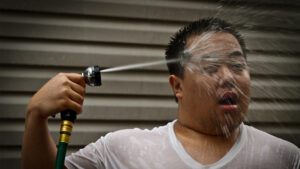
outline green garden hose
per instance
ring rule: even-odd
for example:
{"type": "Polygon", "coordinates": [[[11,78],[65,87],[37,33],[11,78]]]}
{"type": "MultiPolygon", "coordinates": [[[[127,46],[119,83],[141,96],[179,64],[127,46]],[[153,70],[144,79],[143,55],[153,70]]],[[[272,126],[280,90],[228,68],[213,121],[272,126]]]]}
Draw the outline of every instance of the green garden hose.
{"type": "Polygon", "coordinates": [[[58,144],[56,160],[55,169],[62,169],[64,168],[64,164],[65,158],[66,153],[69,142],[69,138],[70,138],[72,132],[73,124],[76,118],[76,112],[75,112],[71,110],[68,110],[61,113],[62,122],[61,123],[60,135],[59,144],[58,144]]]}

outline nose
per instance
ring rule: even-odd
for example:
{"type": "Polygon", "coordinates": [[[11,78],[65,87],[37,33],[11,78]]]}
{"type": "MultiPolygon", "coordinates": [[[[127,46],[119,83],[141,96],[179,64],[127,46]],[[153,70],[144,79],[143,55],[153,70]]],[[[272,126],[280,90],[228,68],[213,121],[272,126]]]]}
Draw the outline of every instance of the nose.
{"type": "Polygon", "coordinates": [[[235,84],[234,76],[232,72],[230,70],[226,65],[222,65],[219,69],[217,73],[218,77],[218,83],[221,88],[233,88],[235,84]]]}

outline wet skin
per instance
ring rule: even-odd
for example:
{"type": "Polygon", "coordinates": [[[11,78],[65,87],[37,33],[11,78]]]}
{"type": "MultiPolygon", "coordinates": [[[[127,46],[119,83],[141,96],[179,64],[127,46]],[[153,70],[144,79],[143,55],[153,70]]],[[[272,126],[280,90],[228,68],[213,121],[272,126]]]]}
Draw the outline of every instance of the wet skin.
{"type": "Polygon", "coordinates": [[[178,99],[178,120],[174,127],[176,135],[188,153],[195,159],[203,164],[209,164],[215,162],[224,156],[234,143],[238,135],[238,127],[245,117],[250,99],[250,78],[248,68],[241,48],[237,40],[231,34],[218,32],[219,33],[210,33],[189,38],[187,42],[187,51],[191,53],[193,57],[185,64],[184,79],[171,75],[169,79],[170,83],[175,94],[178,99]]]}

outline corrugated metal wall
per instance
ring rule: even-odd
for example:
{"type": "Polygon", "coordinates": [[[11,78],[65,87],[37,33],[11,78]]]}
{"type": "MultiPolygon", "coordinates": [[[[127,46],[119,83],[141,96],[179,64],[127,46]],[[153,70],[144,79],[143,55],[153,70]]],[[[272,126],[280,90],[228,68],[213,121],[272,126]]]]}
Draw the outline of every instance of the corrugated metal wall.
{"type": "MultiPolygon", "coordinates": [[[[299,4],[295,1],[255,1],[251,3],[242,3],[222,1],[180,1],[158,0],[149,1],[133,0],[97,0],[92,1],[86,0],[77,1],[73,0],[42,1],[36,0],[1,0],[0,5],[0,135],[0,168],[21,168],[20,154],[24,127],[24,121],[26,105],[33,94],[50,78],[59,72],[82,72],[87,66],[98,65],[104,68],[135,63],[163,60],[165,48],[170,36],[183,25],[198,18],[210,16],[216,16],[226,19],[239,27],[247,42],[249,52],[248,57],[252,80],[252,100],[246,121],[260,129],[290,141],[300,147],[300,60],[299,56],[300,52],[300,21],[299,4]]],[[[148,128],[163,124],[176,118],[176,106],[168,82],[168,73],[165,65],[113,73],[102,73],[103,85],[99,88],[88,88],[85,100],[83,114],[78,117],[71,139],[70,153],[95,140],[108,132],[124,128],[131,128],[135,127],[148,128]]],[[[50,120],[49,126],[54,138],[58,140],[59,118],[50,120]]]]}

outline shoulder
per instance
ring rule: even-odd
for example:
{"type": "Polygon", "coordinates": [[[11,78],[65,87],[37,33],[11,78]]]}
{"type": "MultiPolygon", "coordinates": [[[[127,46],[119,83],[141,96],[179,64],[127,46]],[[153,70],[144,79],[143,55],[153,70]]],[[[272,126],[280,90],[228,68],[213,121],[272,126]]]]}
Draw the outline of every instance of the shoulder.
{"type": "Polygon", "coordinates": [[[105,136],[101,138],[98,140],[102,147],[104,147],[106,153],[108,156],[108,154],[126,159],[129,153],[133,156],[138,155],[141,153],[155,151],[153,150],[161,149],[161,145],[162,146],[168,142],[168,130],[167,126],[163,126],[161,127],[156,127],[150,130],[146,129],[135,128],[133,129],[124,129],[109,133],[105,136]]]}
{"type": "Polygon", "coordinates": [[[152,129],[142,129],[138,128],[128,129],[124,129],[108,133],[103,139],[110,145],[114,145],[123,144],[121,145],[128,144],[135,144],[135,146],[149,141],[150,140],[154,140],[160,138],[162,138],[168,136],[168,128],[166,124],[165,126],[155,127],[152,129]]]}
{"type": "Polygon", "coordinates": [[[277,137],[271,135],[265,132],[249,126],[246,126],[247,132],[247,140],[246,149],[244,149],[247,153],[251,152],[253,159],[256,159],[255,164],[258,165],[262,164],[262,163],[270,168],[290,168],[294,169],[299,168],[300,162],[300,149],[295,145],[289,142],[277,137]]]}
{"type": "Polygon", "coordinates": [[[113,137],[111,138],[118,137],[137,136],[143,136],[152,135],[150,136],[159,135],[165,135],[163,134],[167,133],[167,125],[163,126],[155,127],[151,129],[143,129],[139,128],[127,129],[118,130],[107,134],[107,137],[113,137]]]}
{"type": "Polygon", "coordinates": [[[248,141],[253,142],[260,145],[259,147],[266,145],[272,149],[276,150],[282,153],[286,152],[287,153],[292,153],[300,155],[300,149],[295,145],[287,141],[277,137],[265,132],[255,128],[254,127],[245,125],[247,129],[248,141]],[[277,149],[274,149],[275,148],[277,149]]]}

